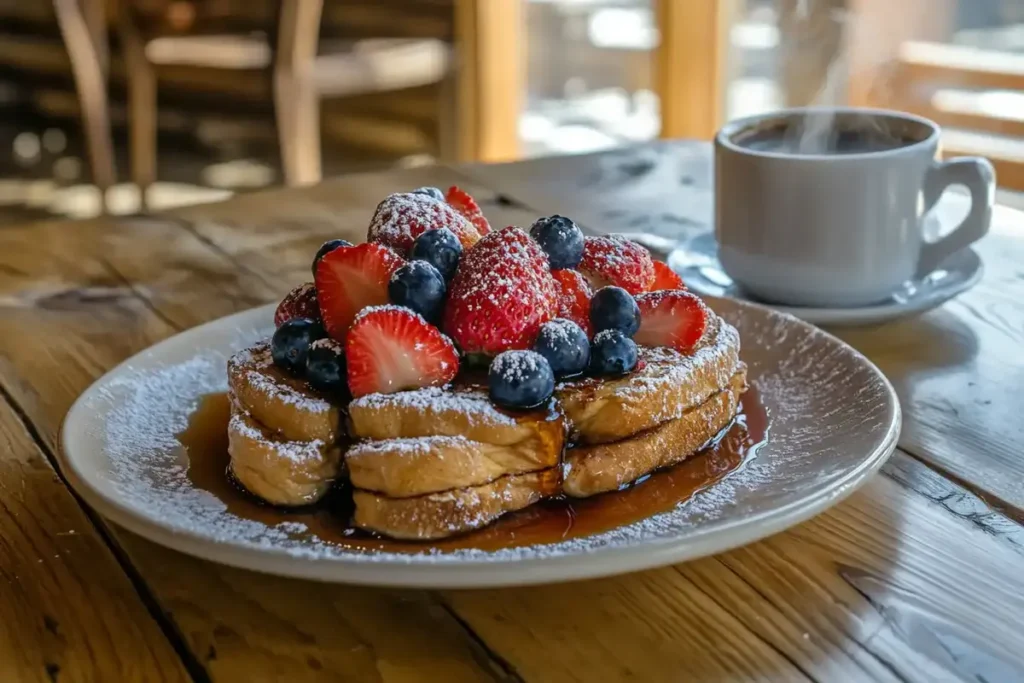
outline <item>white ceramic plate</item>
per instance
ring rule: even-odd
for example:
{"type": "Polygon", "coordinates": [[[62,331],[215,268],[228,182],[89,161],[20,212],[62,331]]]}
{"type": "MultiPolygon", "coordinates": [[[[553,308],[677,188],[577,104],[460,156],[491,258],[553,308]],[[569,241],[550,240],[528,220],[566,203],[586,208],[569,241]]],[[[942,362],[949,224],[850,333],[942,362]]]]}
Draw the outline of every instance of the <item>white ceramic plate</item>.
{"type": "Polygon", "coordinates": [[[357,553],[299,532],[294,523],[263,523],[233,515],[219,499],[189,483],[186,457],[176,435],[184,430],[203,395],[226,389],[225,361],[233,352],[267,336],[272,329],[272,305],[208,323],[157,344],[109,372],[85,392],[70,410],[62,430],[62,466],[67,478],[86,501],[108,519],[157,543],[216,562],[269,573],[342,583],[416,587],[473,587],[519,585],[598,577],[669,564],[716,553],[760,539],[805,520],[840,501],[876,471],[895,448],[901,424],[900,407],[891,385],[869,361],[839,340],[786,314],[726,299],[708,299],[712,306],[739,328],[750,377],[770,415],[770,437],[756,457],[724,479],[669,512],[608,532],[551,545],[491,551],[461,550],[449,553],[357,553]]]}

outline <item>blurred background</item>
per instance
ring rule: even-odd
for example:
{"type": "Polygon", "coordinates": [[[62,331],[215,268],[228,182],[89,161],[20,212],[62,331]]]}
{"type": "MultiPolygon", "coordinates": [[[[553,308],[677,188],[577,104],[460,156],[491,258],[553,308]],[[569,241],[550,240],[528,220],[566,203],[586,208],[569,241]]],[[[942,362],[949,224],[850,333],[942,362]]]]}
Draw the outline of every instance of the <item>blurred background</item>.
{"type": "Polygon", "coordinates": [[[844,103],[897,108],[929,116],[945,126],[943,149],[947,155],[982,154],[994,160],[1003,189],[1024,191],[1024,0],[34,0],[0,0],[0,225],[45,218],[124,214],[208,201],[273,185],[299,185],[347,172],[448,161],[499,162],[534,156],[594,152],[662,137],[707,139],[727,119],[788,105],[844,103]]]}

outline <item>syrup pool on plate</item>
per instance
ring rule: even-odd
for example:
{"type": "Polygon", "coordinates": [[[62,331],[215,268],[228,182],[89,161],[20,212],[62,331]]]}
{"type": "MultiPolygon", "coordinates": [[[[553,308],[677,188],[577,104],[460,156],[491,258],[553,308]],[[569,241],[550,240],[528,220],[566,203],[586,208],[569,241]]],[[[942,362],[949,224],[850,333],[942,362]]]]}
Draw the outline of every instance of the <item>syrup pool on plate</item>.
{"type": "Polygon", "coordinates": [[[224,503],[229,513],[273,527],[289,521],[300,531],[295,534],[357,552],[421,553],[427,550],[439,552],[467,549],[492,550],[555,543],[609,531],[673,509],[747,464],[769,437],[769,416],[755,388],[751,387],[741,396],[739,409],[733,422],[705,447],[680,464],[652,474],[620,490],[584,499],[558,498],[506,515],[488,527],[457,537],[428,542],[404,542],[378,537],[347,525],[352,505],[346,491],[340,490],[310,508],[286,509],[263,504],[239,488],[228,474],[227,425],[230,418],[229,400],[225,393],[207,394],[201,399],[185,430],[177,436],[188,456],[188,478],[196,488],[209,492],[224,503]]]}

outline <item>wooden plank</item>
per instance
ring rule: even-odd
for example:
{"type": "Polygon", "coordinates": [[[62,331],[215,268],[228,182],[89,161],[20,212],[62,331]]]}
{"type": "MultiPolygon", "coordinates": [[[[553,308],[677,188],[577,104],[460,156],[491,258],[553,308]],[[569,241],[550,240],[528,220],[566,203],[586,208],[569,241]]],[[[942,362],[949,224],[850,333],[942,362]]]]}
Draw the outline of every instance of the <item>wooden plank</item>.
{"type": "Polygon", "coordinates": [[[948,158],[962,156],[983,156],[989,159],[996,169],[998,186],[1019,190],[1024,189],[1024,140],[993,136],[969,131],[948,129],[943,132],[942,145],[943,157],[948,158]]]}
{"type": "MultiPolygon", "coordinates": [[[[1018,349],[1024,340],[1024,303],[1011,293],[1020,287],[1022,272],[1020,261],[1024,243],[1024,214],[1000,207],[991,234],[975,246],[985,263],[985,276],[978,286],[935,311],[879,327],[832,330],[870,357],[896,385],[905,409],[901,447],[992,497],[1001,505],[1024,510],[1024,464],[1019,457],[1024,439],[1024,424],[1016,418],[1019,388],[1024,384],[1024,366],[1020,365],[1018,349]]],[[[712,228],[712,180],[709,150],[697,143],[665,143],[601,154],[534,160],[520,164],[464,167],[479,183],[500,188],[505,195],[542,213],[562,213],[599,232],[648,233],[670,244],[707,234],[712,228]]]]}
{"type": "MultiPolygon", "coordinates": [[[[74,398],[97,376],[127,356],[183,328],[280,297],[292,284],[309,278],[309,260],[319,242],[336,235],[359,239],[380,193],[423,185],[428,179],[421,175],[369,176],[362,183],[321,186],[308,202],[292,190],[258,195],[254,204],[229,202],[210,212],[190,212],[187,218],[160,217],[103,222],[43,223],[12,228],[0,235],[0,362],[0,383],[39,432],[44,447],[54,450],[60,422],[74,398]],[[37,332],[43,345],[30,341],[37,332]]],[[[114,530],[117,541],[145,579],[154,599],[179,632],[192,655],[213,681],[284,680],[488,681],[504,677],[500,665],[428,594],[355,588],[286,580],[210,564],[154,545],[121,530],[114,530]]]]}
{"type": "Polygon", "coordinates": [[[655,53],[655,89],[660,98],[661,138],[682,138],[711,139],[722,121],[725,101],[725,68],[732,3],[724,0],[707,0],[700,2],[678,2],[674,0],[658,0],[655,5],[660,41],[655,53]]]}
{"type": "Polygon", "coordinates": [[[57,475],[8,401],[0,394],[0,520],[0,583],[3,587],[0,602],[0,681],[110,680],[183,681],[190,680],[181,661],[103,539],[57,475]]]}
{"type": "Polygon", "coordinates": [[[1024,90],[1024,56],[1002,51],[993,51],[970,47],[928,42],[909,41],[902,44],[899,51],[901,78],[910,83],[928,83],[950,87],[1002,90],[1024,90]]]}
{"type": "MultiPolygon", "coordinates": [[[[524,590],[445,593],[444,600],[458,622],[423,593],[350,589],[278,579],[215,566],[157,547],[124,533],[119,538],[212,680],[289,676],[289,680],[317,680],[333,674],[356,681],[387,675],[394,680],[467,680],[508,677],[539,681],[620,679],[675,680],[688,674],[768,680],[934,679],[979,676],[1005,680],[1023,665],[1013,621],[1021,608],[1018,547],[991,532],[1013,524],[981,506],[969,514],[954,514],[945,504],[957,490],[909,460],[901,466],[902,480],[924,482],[929,495],[922,498],[885,479],[876,479],[853,501],[796,530],[716,559],[614,579],[524,590]],[[459,629],[465,621],[483,641],[483,648],[459,629]],[[958,552],[947,552],[949,537],[958,539],[958,552]]],[[[386,192],[432,183],[443,185],[460,179],[444,169],[419,169],[403,173],[354,176],[307,189],[260,193],[142,221],[39,224],[0,233],[0,291],[19,311],[7,321],[16,334],[0,341],[0,356],[11,360],[0,377],[48,442],[70,400],[90,379],[119,358],[173,330],[275,296],[308,275],[309,254],[327,235],[358,239],[374,205],[386,192]]],[[[527,222],[537,213],[473,186],[495,224],[527,222]]]]}
{"type": "Polygon", "coordinates": [[[456,106],[458,133],[456,149],[458,160],[491,162],[512,160],[519,157],[518,121],[525,99],[525,59],[523,35],[524,23],[522,0],[455,0],[456,106]]]}
{"type": "Polygon", "coordinates": [[[444,598],[491,648],[501,653],[524,680],[782,680],[853,681],[1018,680],[1024,668],[1017,635],[1001,631],[1013,628],[1023,601],[1018,591],[1021,554],[966,523],[953,519],[943,507],[912,494],[887,477],[878,477],[844,504],[791,531],[714,558],[618,578],[518,589],[445,593],[444,598]]]}

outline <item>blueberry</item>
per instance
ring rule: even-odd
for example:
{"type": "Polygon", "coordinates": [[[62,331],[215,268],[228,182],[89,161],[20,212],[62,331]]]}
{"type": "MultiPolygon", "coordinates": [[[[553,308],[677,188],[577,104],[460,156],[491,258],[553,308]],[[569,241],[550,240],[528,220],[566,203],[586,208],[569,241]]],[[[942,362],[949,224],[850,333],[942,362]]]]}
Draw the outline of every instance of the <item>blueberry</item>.
{"type": "Polygon", "coordinates": [[[388,284],[388,299],[394,304],[408,308],[421,315],[428,321],[436,321],[439,317],[444,303],[446,288],[444,279],[435,267],[425,261],[416,260],[408,262],[394,271],[388,284]]]}
{"type": "Polygon", "coordinates": [[[296,375],[301,375],[304,371],[310,346],[313,342],[325,336],[325,331],[319,323],[307,318],[295,318],[286,322],[275,331],[271,341],[271,352],[274,363],[281,368],[296,375]]]}
{"type": "Polygon", "coordinates": [[[445,197],[443,193],[439,188],[426,186],[427,187],[422,187],[412,191],[411,194],[420,194],[428,196],[440,201],[445,201],[445,197]]]}
{"type": "Polygon", "coordinates": [[[461,243],[454,233],[446,228],[424,231],[414,242],[409,257],[414,260],[421,260],[431,264],[439,271],[446,281],[450,280],[454,275],[463,250],[461,243]]]}
{"type": "Polygon", "coordinates": [[[574,322],[564,319],[554,319],[543,324],[538,333],[533,349],[547,360],[554,374],[559,378],[581,374],[587,367],[590,356],[589,341],[585,332],[574,322]]]}
{"type": "Polygon", "coordinates": [[[551,368],[546,359],[536,352],[523,350],[511,350],[500,353],[492,362],[488,372],[489,397],[492,401],[502,407],[514,409],[526,409],[536,407],[548,400],[554,392],[554,376],[551,368]]]}
{"type": "Polygon", "coordinates": [[[627,374],[636,367],[638,359],[638,348],[634,341],[619,330],[609,329],[596,334],[591,344],[589,370],[592,375],[617,376],[627,374]]]}
{"type": "Polygon", "coordinates": [[[634,298],[624,289],[614,286],[607,286],[598,290],[593,296],[590,303],[590,320],[595,332],[610,329],[619,330],[629,337],[633,336],[639,328],[640,322],[640,310],[634,298]]]}
{"type": "Polygon", "coordinates": [[[325,255],[338,248],[344,246],[352,246],[352,243],[343,239],[335,239],[326,242],[320,247],[315,256],[312,265],[312,271],[315,276],[318,264],[325,255]]]}
{"type": "Polygon", "coordinates": [[[326,338],[314,341],[310,346],[306,359],[306,379],[313,388],[323,392],[338,395],[343,394],[347,389],[346,367],[342,344],[332,339],[326,338]]]}
{"type": "Polygon", "coordinates": [[[578,226],[570,219],[557,215],[541,218],[530,227],[530,234],[547,255],[552,269],[574,268],[579,265],[583,255],[584,247],[584,235],[578,226]]]}

